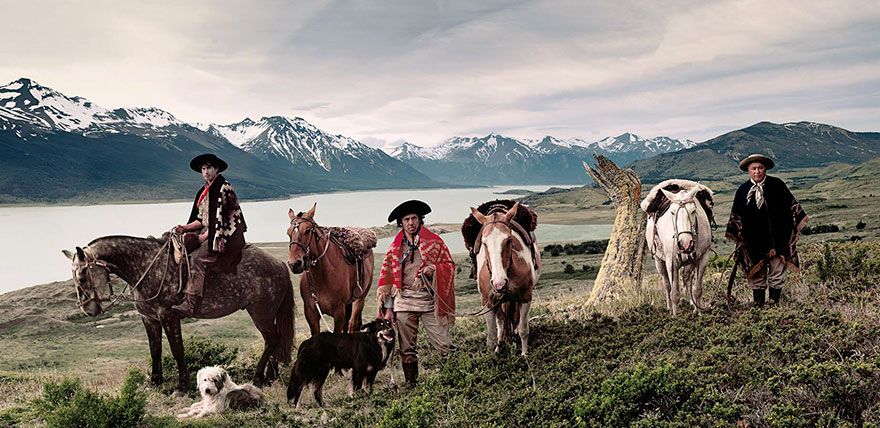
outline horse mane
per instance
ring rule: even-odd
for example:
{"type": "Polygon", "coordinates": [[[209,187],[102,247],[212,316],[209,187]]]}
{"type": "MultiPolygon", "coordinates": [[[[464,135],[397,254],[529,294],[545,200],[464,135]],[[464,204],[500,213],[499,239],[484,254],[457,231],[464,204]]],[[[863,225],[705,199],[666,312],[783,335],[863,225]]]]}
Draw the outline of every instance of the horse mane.
{"type": "Polygon", "coordinates": [[[660,217],[668,210],[671,203],[666,197],[660,189],[673,193],[678,193],[683,190],[688,191],[695,189],[699,189],[694,196],[708,217],[710,224],[715,225],[713,209],[714,205],[713,192],[706,186],[694,181],[679,179],[671,179],[662,182],[652,188],[652,189],[640,205],[647,215],[655,219],[660,217]]]}
{"type": "MultiPolygon", "coordinates": [[[[483,226],[470,213],[463,223],[461,230],[466,246],[470,249],[483,226]]],[[[526,232],[533,232],[537,226],[537,214],[530,208],[521,204],[518,209],[514,221],[521,225],[526,232]]],[[[477,211],[485,215],[497,212],[506,212],[517,202],[512,200],[503,200],[499,199],[486,202],[477,207],[477,211]]]]}
{"type": "Polygon", "coordinates": [[[105,240],[120,240],[118,239],[141,241],[151,241],[160,244],[164,244],[166,241],[169,234],[167,232],[162,235],[162,239],[151,236],[147,237],[136,237],[124,235],[113,235],[95,238],[86,245],[90,246],[105,240]]]}

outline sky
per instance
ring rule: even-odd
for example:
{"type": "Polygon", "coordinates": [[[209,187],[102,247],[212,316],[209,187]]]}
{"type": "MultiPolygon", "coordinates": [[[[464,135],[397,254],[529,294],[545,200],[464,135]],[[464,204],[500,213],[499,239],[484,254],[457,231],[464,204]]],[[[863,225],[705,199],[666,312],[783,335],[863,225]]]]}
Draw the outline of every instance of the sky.
{"type": "Polygon", "coordinates": [[[826,123],[856,131],[880,131],[880,1],[830,1],[487,1],[351,0],[329,1],[94,1],[0,0],[5,34],[0,40],[0,85],[26,76],[69,96],[82,96],[106,108],[148,106],[163,108],[185,122],[226,124],[273,115],[301,117],[328,132],[349,136],[375,146],[400,139],[428,147],[456,136],[481,136],[493,132],[519,138],[576,137],[591,141],[628,132],[646,137],[665,136],[702,141],[764,120],[779,123],[803,120],[826,123]]]}

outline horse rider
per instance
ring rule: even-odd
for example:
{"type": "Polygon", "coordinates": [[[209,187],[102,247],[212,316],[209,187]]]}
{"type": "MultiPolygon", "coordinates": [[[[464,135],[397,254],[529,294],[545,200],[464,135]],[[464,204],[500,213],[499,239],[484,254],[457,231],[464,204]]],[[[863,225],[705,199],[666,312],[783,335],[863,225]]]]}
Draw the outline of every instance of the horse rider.
{"type": "Polygon", "coordinates": [[[400,204],[389,215],[388,222],[396,221],[401,230],[396,236],[386,254],[382,266],[377,289],[377,300],[382,316],[395,320],[398,331],[399,349],[405,379],[408,385],[415,385],[418,377],[418,357],[416,349],[419,321],[424,325],[429,341],[436,350],[445,353],[454,349],[448,328],[454,323],[455,300],[454,289],[455,266],[448,248],[440,237],[424,227],[424,216],[432,211],[423,201],[411,200],[400,204]]]}
{"type": "Polygon", "coordinates": [[[808,217],[796,199],[782,180],[776,177],[766,175],[766,171],[774,167],[774,161],[769,157],[759,154],[751,154],[739,163],[740,169],[748,173],[749,180],[740,185],[735,195],[725,236],[737,244],[736,259],[742,268],[753,291],[754,306],[762,307],[766,300],[765,289],[769,288],[769,298],[774,304],[779,302],[787,268],[799,269],[799,261],[796,246],[800,231],[807,223],[808,217]]]}
{"type": "Polygon", "coordinates": [[[210,271],[218,271],[224,273],[236,273],[237,267],[242,257],[242,250],[245,245],[244,233],[247,228],[236,194],[232,186],[220,173],[227,169],[228,164],[213,154],[202,154],[192,159],[190,163],[191,169],[202,174],[206,184],[196,192],[188,224],[175,227],[177,232],[197,232],[199,246],[193,253],[193,260],[184,300],[181,304],[171,307],[178,315],[189,317],[198,309],[203,292],[206,273],[210,271]]]}

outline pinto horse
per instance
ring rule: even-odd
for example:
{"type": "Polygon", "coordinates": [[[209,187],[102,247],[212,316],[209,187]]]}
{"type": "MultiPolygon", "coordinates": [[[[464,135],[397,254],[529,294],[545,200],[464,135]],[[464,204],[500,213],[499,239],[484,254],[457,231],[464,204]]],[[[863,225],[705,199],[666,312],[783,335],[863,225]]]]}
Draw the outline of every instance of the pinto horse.
{"type": "Polygon", "coordinates": [[[649,212],[646,229],[646,238],[650,245],[656,268],[665,289],[667,307],[675,317],[679,312],[680,288],[682,282],[688,289],[694,312],[701,310],[702,282],[708,262],[711,245],[711,234],[710,219],[712,204],[712,192],[706,187],[698,183],[678,180],[676,181],[692,187],[682,189],[676,193],[663,189],[662,183],[656,187],[662,194],[662,198],[655,189],[649,194],[649,198],[660,198],[661,203],[655,205],[666,208],[653,213],[649,212]],[[664,197],[668,202],[661,202],[664,197]]]}
{"type": "Polygon", "coordinates": [[[519,208],[519,203],[515,203],[509,210],[497,210],[485,215],[471,207],[472,215],[482,226],[474,247],[476,253],[478,286],[481,294],[481,303],[486,313],[483,315],[487,326],[487,346],[495,355],[499,354],[503,342],[512,341],[514,332],[519,335],[523,357],[528,354],[529,323],[528,316],[534,288],[540,276],[540,254],[537,250],[537,242],[531,242],[527,232],[513,220],[519,208]]]}
{"type": "Polygon", "coordinates": [[[314,220],[316,204],[308,212],[296,214],[291,208],[289,211],[290,225],[287,231],[289,239],[289,254],[288,265],[294,274],[302,274],[300,280],[300,292],[304,305],[304,312],[312,337],[320,333],[320,317],[326,313],[334,318],[334,332],[355,332],[361,329],[364,300],[371,286],[373,274],[374,255],[372,249],[366,250],[364,258],[352,264],[347,262],[344,251],[331,234],[331,229],[318,226],[314,220]]]}
{"type": "MultiPolygon", "coordinates": [[[[123,294],[114,298],[109,275],[114,274],[126,282],[131,290],[131,297],[147,331],[152,363],[151,382],[155,387],[161,385],[163,378],[161,359],[163,330],[166,336],[178,368],[178,383],[174,395],[180,395],[189,390],[189,372],[184,357],[184,349],[180,318],[170,307],[179,303],[185,279],[179,271],[170,237],[162,239],[121,236],[108,236],[93,240],[84,248],[76,247],[75,252],[62,251],[72,262],[71,267],[79,305],[84,313],[90,316],[98,316],[115,304],[123,294]]],[[[243,256],[235,274],[209,273],[201,304],[194,314],[195,318],[219,318],[245,309],[264,338],[264,350],[257,364],[254,383],[260,386],[278,377],[278,362],[289,363],[294,336],[294,317],[295,305],[290,274],[283,263],[257,247],[246,245],[243,250],[243,256]]]]}

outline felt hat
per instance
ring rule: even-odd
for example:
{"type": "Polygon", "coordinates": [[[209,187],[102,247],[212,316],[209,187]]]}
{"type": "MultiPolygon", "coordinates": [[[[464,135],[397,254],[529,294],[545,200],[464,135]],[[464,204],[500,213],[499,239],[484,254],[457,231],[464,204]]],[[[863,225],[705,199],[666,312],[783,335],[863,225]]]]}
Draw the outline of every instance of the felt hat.
{"type": "Polygon", "coordinates": [[[228,164],[224,161],[213,154],[203,154],[195,157],[191,160],[190,165],[191,169],[197,172],[201,172],[202,165],[208,164],[217,168],[219,172],[223,172],[228,168],[228,164]]]}
{"type": "Polygon", "coordinates": [[[392,210],[388,217],[388,222],[391,222],[399,220],[403,217],[410,214],[416,214],[421,217],[431,212],[429,205],[422,201],[416,200],[410,200],[402,203],[392,210]]]}
{"type": "Polygon", "coordinates": [[[763,164],[767,170],[772,169],[775,165],[773,160],[766,156],[759,154],[752,154],[740,161],[739,165],[740,169],[744,171],[748,171],[749,165],[755,162],[759,162],[763,164]]]}

